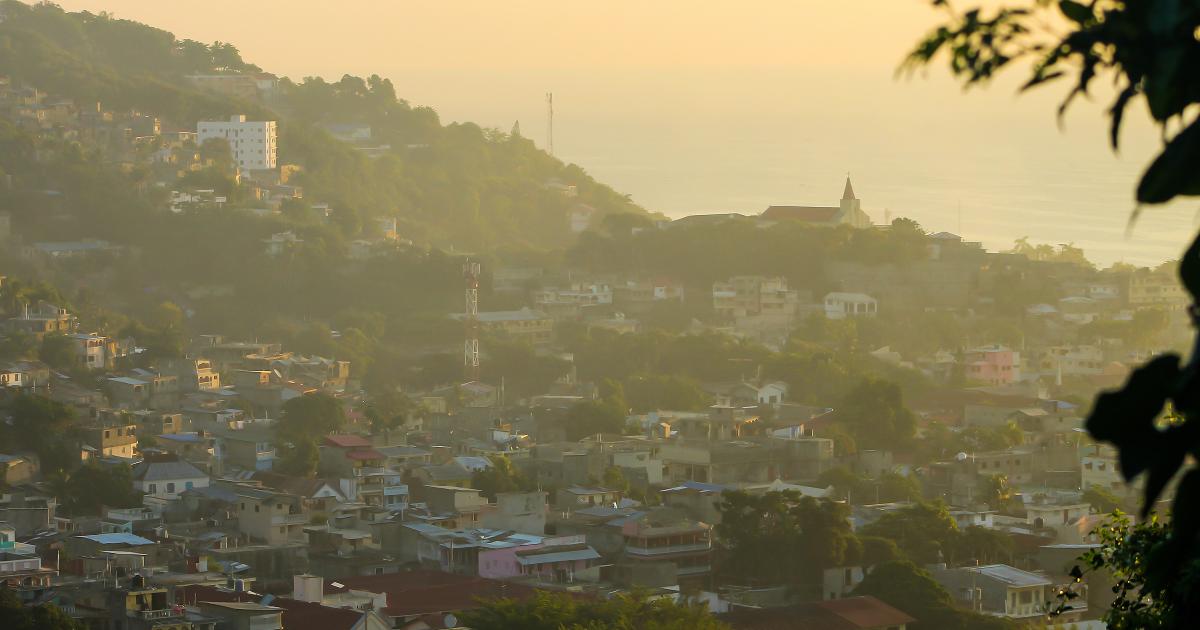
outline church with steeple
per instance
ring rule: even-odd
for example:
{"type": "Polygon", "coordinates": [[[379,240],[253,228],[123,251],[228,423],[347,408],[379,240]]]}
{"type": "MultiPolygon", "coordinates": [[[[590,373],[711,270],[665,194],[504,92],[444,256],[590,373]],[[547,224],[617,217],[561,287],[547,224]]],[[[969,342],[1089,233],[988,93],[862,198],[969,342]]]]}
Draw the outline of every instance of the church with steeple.
{"type": "Polygon", "coordinates": [[[799,221],[818,226],[833,227],[841,225],[848,225],[855,228],[870,228],[873,224],[871,219],[861,208],[861,200],[857,198],[849,176],[847,176],[842,197],[838,206],[810,206],[774,205],[767,208],[759,217],[764,221],[799,221]]]}

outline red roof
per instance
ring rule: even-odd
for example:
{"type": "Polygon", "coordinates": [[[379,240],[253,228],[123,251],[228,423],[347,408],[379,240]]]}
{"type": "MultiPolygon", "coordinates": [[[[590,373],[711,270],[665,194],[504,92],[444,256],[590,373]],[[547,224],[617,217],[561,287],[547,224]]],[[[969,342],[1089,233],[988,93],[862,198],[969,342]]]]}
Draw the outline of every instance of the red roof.
{"type": "Polygon", "coordinates": [[[761,218],[771,220],[794,220],[823,223],[833,221],[840,209],[839,207],[788,206],[770,206],[761,214],[761,218]]]}
{"type": "Polygon", "coordinates": [[[783,607],[758,609],[741,609],[721,615],[720,619],[736,630],[878,630],[913,623],[915,619],[903,612],[871,596],[855,597],[783,607]]]}
{"type": "Polygon", "coordinates": [[[372,448],[349,451],[346,453],[346,457],[351,459],[363,461],[374,460],[381,460],[386,459],[386,456],[372,448]]]}
{"type": "Polygon", "coordinates": [[[536,590],[526,585],[470,576],[423,570],[380,575],[347,577],[337,580],[350,588],[377,593],[386,593],[388,605],[382,612],[387,616],[407,618],[422,615],[460,611],[477,608],[482,600],[497,598],[508,598],[522,600],[532,597],[536,590]]]}
{"type": "Polygon", "coordinates": [[[326,436],[324,440],[325,444],[337,447],[346,448],[354,448],[369,447],[373,445],[370,442],[361,436],[349,434],[339,434],[326,436]]]}
{"type": "Polygon", "coordinates": [[[871,596],[859,596],[820,602],[816,605],[852,623],[858,628],[867,628],[888,627],[914,623],[915,619],[903,612],[871,596]]]}

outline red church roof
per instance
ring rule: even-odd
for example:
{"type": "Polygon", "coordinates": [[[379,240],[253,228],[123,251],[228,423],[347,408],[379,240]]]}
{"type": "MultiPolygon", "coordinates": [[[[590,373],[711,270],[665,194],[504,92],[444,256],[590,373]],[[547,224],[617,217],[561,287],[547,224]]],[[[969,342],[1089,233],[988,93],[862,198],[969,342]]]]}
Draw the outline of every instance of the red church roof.
{"type": "Polygon", "coordinates": [[[838,207],[790,206],[770,206],[761,214],[761,218],[769,220],[794,220],[817,223],[823,223],[832,222],[840,210],[838,207]]]}

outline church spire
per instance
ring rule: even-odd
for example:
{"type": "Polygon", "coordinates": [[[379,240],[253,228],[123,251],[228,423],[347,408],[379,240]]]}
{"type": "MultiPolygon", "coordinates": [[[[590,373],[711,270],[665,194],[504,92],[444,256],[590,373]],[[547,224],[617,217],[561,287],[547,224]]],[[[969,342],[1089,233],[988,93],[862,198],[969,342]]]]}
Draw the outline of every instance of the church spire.
{"type": "Polygon", "coordinates": [[[852,200],[857,199],[854,192],[849,175],[847,175],[845,186],[842,198],[844,200],[852,200]]]}

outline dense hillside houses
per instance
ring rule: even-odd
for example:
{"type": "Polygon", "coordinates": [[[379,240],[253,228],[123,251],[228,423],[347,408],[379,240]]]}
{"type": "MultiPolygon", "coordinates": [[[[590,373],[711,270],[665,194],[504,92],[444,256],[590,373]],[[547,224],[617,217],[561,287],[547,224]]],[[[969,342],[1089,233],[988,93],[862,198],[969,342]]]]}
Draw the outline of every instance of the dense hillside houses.
{"type": "Polygon", "coordinates": [[[1087,600],[1056,621],[1090,629],[1112,600],[1109,574],[1073,578],[1066,564],[1097,544],[1107,513],[1133,505],[1140,487],[1123,483],[1118,453],[1086,436],[1083,419],[1094,394],[1127,379],[1132,365],[1188,341],[1188,299],[1168,268],[1096,267],[1072,246],[997,251],[907,219],[875,223],[847,177],[838,206],[773,205],[759,214],[730,212],[663,221],[514,133],[439,122],[432,110],[409,105],[380,77],[293,81],[248,64],[227,44],[204,45],[113,18],[0,0],[0,579],[22,605],[54,604],[85,627],[175,630],[452,628],[493,599],[585,605],[650,598],[692,605],[732,628],[930,628],[942,616],[1001,624],[1044,623],[1045,605],[1069,584],[1087,600]],[[930,600],[912,603],[876,590],[880,580],[930,600]]]}

